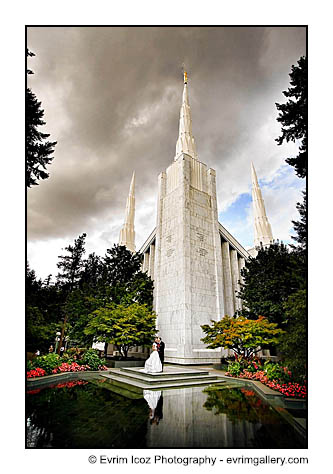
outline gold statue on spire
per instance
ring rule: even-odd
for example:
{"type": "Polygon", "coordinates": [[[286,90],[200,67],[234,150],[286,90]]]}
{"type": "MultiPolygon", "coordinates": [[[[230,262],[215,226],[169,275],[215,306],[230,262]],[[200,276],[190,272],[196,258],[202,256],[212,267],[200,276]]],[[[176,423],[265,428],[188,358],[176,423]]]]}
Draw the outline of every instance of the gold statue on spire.
{"type": "Polygon", "coordinates": [[[184,80],[184,84],[187,84],[188,78],[187,73],[185,69],[185,63],[182,64],[182,65],[184,80]]]}

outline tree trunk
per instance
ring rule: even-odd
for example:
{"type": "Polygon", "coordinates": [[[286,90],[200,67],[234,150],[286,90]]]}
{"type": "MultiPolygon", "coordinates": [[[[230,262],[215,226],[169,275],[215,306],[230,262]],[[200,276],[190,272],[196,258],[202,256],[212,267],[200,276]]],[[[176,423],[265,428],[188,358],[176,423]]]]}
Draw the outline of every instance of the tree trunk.
{"type": "Polygon", "coordinates": [[[63,341],[64,337],[65,328],[67,321],[67,315],[65,315],[63,325],[61,331],[60,339],[59,344],[57,350],[57,354],[60,354],[60,349],[62,346],[63,341]]]}

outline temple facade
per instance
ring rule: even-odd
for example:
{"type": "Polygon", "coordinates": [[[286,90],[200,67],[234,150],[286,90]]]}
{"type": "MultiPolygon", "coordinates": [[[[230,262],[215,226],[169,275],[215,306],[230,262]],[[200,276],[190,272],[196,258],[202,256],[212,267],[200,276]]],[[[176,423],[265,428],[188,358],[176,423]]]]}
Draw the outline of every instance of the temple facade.
{"type": "MultiPolygon", "coordinates": [[[[158,180],[158,200],[156,225],[140,250],[144,255],[143,268],[154,281],[154,309],[157,315],[157,328],[166,345],[165,352],[165,362],[183,364],[216,363],[229,353],[222,349],[207,349],[200,339],[204,336],[201,328],[202,324],[210,324],[212,319],[219,320],[226,315],[233,316],[237,310],[241,310],[242,302],[237,296],[242,279],[240,271],[251,254],[219,223],[216,193],[216,172],[198,159],[195,141],[192,131],[192,123],[188,92],[187,76],[185,72],[183,93],[179,124],[179,132],[174,160],[166,170],[160,173],[158,180]]],[[[255,236],[254,249],[261,242],[267,243],[273,239],[253,165],[252,166],[252,181],[256,184],[253,192],[255,211],[255,236]]],[[[134,178],[133,176],[126,211],[126,216],[119,242],[134,252],[134,207],[134,178]]]]}

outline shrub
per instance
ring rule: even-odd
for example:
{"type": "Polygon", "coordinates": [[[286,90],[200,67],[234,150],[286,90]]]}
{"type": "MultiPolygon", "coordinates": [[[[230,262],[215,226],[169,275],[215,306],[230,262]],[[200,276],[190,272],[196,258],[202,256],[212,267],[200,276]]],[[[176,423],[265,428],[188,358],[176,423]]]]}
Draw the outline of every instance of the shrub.
{"type": "Polygon", "coordinates": [[[64,353],[61,359],[62,359],[62,361],[70,364],[71,363],[76,361],[76,359],[75,358],[70,356],[70,355],[64,353]]]}
{"type": "Polygon", "coordinates": [[[287,368],[282,366],[278,363],[275,363],[270,361],[266,361],[264,365],[264,369],[266,373],[267,377],[269,381],[278,381],[284,383],[289,382],[291,377],[291,373],[287,368]]]}
{"type": "Polygon", "coordinates": [[[81,360],[82,363],[89,366],[91,370],[99,370],[100,366],[104,365],[105,363],[105,359],[100,359],[96,350],[94,349],[88,349],[84,354],[81,360]]]}
{"type": "Polygon", "coordinates": [[[274,363],[270,361],[265,362],[264,367],[256,364],[259,370],[253,371],[244,368],[240,370],[241,364],[237,361],[229,364],[228,371],[225,375],[230,376],[235,376],[244,379],[257,380],[274,390],[276,390],[288,397],[306,398],[307,394],[307,390],[305,382],[302,384],[295,383],[295,381],[291,382],[291,373],[289,370],[278,363],[274,363]]]}
{"type": "Polygon", "coordinates": [[[241,362],[235,361],[229,363],[227,371],[231,376],[235,376],[238,377],[242,371],[243,369],[240,363],[241,362]]]}
{"type": "Polygon", "coordinates": [[[252,373],[259,371],[257,370],[262,370],[262,365],[259,359],[255,358],[248,363],[246,367],[246,370],[252,373]]]}
{"type": "Polygon", "coordinates": [[[51,353],[44,356],[37,357],[37,358],[32,361],[33,367],[35,368],[37,367],[42,369],[45,370],[46,374],[51,374],[53,369],[59,365],[60,363],[60,358],[59,354],[51,353]]]}
{"type": "Polygon", "coordinates": [[[243,370],[246,370],[252,373],[262,369],[262,366],[260,360],[256,357],[253,358],[249,360],[244,358],[243,356],[239,356],[235,353],[235,361],[229,361],[227,371],[229,375],[238,377],[243,370]]]}

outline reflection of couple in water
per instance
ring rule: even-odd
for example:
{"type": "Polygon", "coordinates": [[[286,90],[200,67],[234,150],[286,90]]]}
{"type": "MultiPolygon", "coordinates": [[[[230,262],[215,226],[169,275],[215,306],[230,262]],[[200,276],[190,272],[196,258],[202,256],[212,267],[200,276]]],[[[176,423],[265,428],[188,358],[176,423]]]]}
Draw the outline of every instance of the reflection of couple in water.
{"type": "Polygon", "coordinates": [[[148,404],[150,409],[149,417],[150,421],[150,424],[154,424],[158,425],[161,419],[162,421],[163,417],[163,399],[162,392],[160,391],[144,390],[143,393],[144,397],[148,404]]]}
{"type": "MultiPolygon", "coordinates": [[[[163,341],[162,343],[161,337],[156,337],[154,342],[152,346],[152,352],[147,360],[146,360],[144,368],[141,371],[148,374],[151,374],[163,372],[164,356],[164,349],[165,345],[163,341]]],[[[149,420],[150,418],[150,424],[154,424],[158,425],[160,421],[163,417],[163,399],[162,392],[160,391],[144,390],[143,393],[144,397],[148,404],[150,409],[149,420]]]]}

